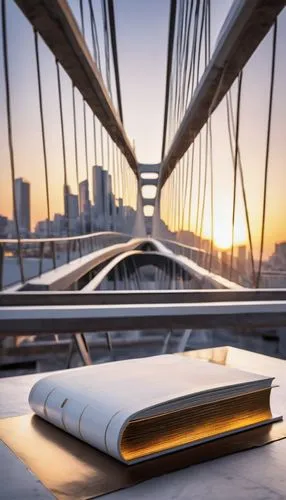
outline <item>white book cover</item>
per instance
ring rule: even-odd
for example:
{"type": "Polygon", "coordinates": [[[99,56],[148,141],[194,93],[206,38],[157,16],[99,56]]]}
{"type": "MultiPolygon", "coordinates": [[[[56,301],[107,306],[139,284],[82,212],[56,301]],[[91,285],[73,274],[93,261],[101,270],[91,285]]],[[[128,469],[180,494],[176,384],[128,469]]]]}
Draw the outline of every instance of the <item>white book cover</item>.
{"type": "Polygon", "coordinates": [[[162,355],[147,358],[119,361],[68,370],[45,377],[34,385],[29,396],[29,402],[32,409],[36,414],[67,432],[121,461],[128,463],[134,463],[157,455],[157,454],[130,461],[125,459],[121,450],[121,439],[124,431],[130,421],[167,413],[173,410],[185,408],[265,389],[270,388],[273,378],[258,375],[178,355],[162,355]]]}

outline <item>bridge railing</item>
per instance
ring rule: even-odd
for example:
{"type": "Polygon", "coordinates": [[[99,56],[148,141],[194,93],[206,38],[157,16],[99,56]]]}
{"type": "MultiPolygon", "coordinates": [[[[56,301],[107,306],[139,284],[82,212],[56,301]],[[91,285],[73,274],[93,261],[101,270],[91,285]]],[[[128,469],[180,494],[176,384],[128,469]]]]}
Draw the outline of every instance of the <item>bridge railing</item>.
{"type": "MultiPolygon", "coordinates": [[[[210,253],[210,249],[205,249],[194,246],[187,245],[177,241],[166,239],[159,239],[164,245],[177,255],[180,255],[186,257],[194,262],[199,266],[206,270],[219,275],[224,278],[228,279],[230,272],[230,266],[223,253],[215,252],[210,253]]],[[[251,287],[251,283],[246,274],[237,267],[233,267],[232,273],[233,281],[241,286],[251,287]]],[[[236,266],[239,266],[239,262],[236,262],[236,266]]]]}
{"type": "Polygon", "coordinates": [[[127,234],[116,232],[98,232],[84,235],[70,237],[21,239],[20,246],[18,239],[0,239],[0,290],[16,284],[20,282],[24,283],[30,279],[41,275],[45,272],[70,262],[91,252],[119,243],[124,243],[130,240],[132,236],[127,234]]]}
{"type": "MultiPolygon", "coordinates": [[[[225,345],[226,341],[242,347],[250,335],[258,350],[262,348],[261,340],[272,332],[277,344],[277,356],[285,355],[285,335],[286,315],[285,300],[278,300],[268,297],[269,300],[246,300],[225,301],[220,291],[213,292],[218,300],[192,303],[188,302],[180,303],[169,302],[167,298],[153,303],[137,302],[136,296],[128,302],[124,296],[123,302],[112,300],[106,308],[106,292],[103,300],[90,305],[70,301],[65,292],[65,305],[60,306],[53,304],[48,306],[36,305],[37,301],[28,308],[14,305],[0,307],[0,333],[1,355],[9,357],[19,354],[27,361],[27,356],[32,356],[34,360],[39,358],[41,354],[50,355],[60,351],[68,358],[65,367],[70,367],[73,352],[75,345],[83,362],[90,365],[94,360],[121,359],[122,353],[136,356],[158,353],[166,352],[183,351],[193,345],[204,347],[212,347],[213,334],[217,335],[217,341],[225,345]],[[13,342],[20,335],[35,335],[39,338],[32,343],[26,343],[18,353],[13,342]],[[41,336],[49,334],[64,334],[66,341],[60,340],[52,344],[42,343],[41,336]],[[207,331],[212,335],[208,343],[205,342],[207,331]],[[169,345],[177,338],[176,345],[169,345]],[[51,350],[54,344],[55,350],[51,350]]],[[[86,294],[81,294],[81,300],[86,294]]],[[[258,293],[250,291],[246,293],[258,293]]],[[[56,362],[54,357],[54,367],[56,362]]]]}

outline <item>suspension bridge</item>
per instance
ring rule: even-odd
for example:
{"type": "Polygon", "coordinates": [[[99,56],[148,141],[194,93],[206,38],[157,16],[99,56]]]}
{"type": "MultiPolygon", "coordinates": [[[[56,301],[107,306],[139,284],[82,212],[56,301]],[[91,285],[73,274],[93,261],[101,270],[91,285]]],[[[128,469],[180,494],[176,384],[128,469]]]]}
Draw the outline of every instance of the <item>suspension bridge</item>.
{"type": "MultiPolygon", "coordinates": [[[[107,349],[112,350],[111,332],[147,332],[148,343],[157,342],[156,332],[161,332],[163,352],[176,329],[181,332],[176,349],[184,350],[192,329],[228,329],[235,332],[252,332],[270,327],[284,330],[286,323],[286,286],[266,288],[264,277],[279,270],[264,262],[266,234],[272,224],[267,219],[267,197],[272,164],[271,145],[277,82],[277,53],[283,43],[284,0],[234,0],[222,23],[215,41],[213,34],[215,8],[209,0],[170,0],[167,54],[161,156],[160,163],[148,164],[140,162],[124,128],[124,101],[121,86],[117,16],[113,0],[103,0],[100,6],[91,1],[68,2],[64,0],[1,0],[1,38],[6,156],[3,160],[9,165],[9,178],[1,181],[1,198],[9,185],[12,217],[0,216],[0,331],[3,355],[16,353],[15,340],[21,336],[54,334],[60,347],[67,350],[67,342],[58,340],[58,334],[71,335],[84,363],[92,363],[87,332],[104,332],[107,349]],[[268,77],[262,105],[266,122],[258,174],[262,192],[259,208],[259,226],[254,237],[247,184],[247,150],[243,149],[243,91],[246,86],[248,68],[266,42],[268,77]],[[13,50],[21,55],[21,45],[12,36],[22,22],[27,34],[28,58],[32,57],[37,119],[35,185],[21,177],[17,129],[18,112],[15,102],[15,64],[11,55],[13,50]],[[40,179],[45,218],[37,222],[35,230],[31,229],[31,191],[40,179]],[[220,148],[227,150],[228,178],[223,177],[215,151],[221,129],[220,148]],[[229,199],[223,215],[218,214],[216,208],[217,199],[224,196],[229,199]],[[56,213],[53,205],[60,195],[63,213],[56,213]],[[48,90],[46,82],[48,72],[54,75],[54,85],[48,90]],[[239,239],[239,222],[243,218],[244,240],[239,239]],[[219,236],[228,235],[227,247],[220,246],[219,236]],[[62,183],[55,196],[52,185],[62,183]],[[55,166],[54,147],[58,153],[55,166]],[[225,219],[230,221],[226,230],[225,219]]],[[[132,336],[132,345],[140,344],[140,336],[132,336]]],[[[71,362],[71,349],[67,364],[71,362]]]]}

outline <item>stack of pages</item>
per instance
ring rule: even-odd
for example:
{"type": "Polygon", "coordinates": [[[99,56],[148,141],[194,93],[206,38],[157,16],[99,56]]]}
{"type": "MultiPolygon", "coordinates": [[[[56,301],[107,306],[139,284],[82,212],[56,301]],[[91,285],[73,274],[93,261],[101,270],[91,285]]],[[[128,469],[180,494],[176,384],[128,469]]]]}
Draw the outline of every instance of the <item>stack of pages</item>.
{"type": "Polygon", "coordinates": [[[135,463],[224,436],[282,419],[279,417],[273,417],[270,408],[270,392],[273,379],[258,375],[178,355],[164,355],[152,357],[115,362],[70,370],[45,377],[35,384],[31,391],[29,398],[30,406],[36,414],[58,427],[123,462],[129,464],[135,463]]]}

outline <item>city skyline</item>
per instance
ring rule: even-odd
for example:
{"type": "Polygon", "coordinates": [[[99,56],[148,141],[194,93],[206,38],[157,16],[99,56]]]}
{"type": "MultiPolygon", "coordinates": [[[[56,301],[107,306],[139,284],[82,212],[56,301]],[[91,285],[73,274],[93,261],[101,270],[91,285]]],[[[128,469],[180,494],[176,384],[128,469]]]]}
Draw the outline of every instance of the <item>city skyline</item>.
{"type": "MultiPolygon", "coordinates": [[[[54,235],[79,234],[83,234],[99,227],[103,230],[108,230],[112,229],[112,223],[110,219],[116,217],[124,219],[124,211],[127,210],[129,215],[136,210],[130,205],[125,205],[122,198],[116,198],[112,189],[112,179],[110,174],[103,169],[101,165],[94,165],[92,170],[93,174],[92,190],[86,179],[79,183],[79,194],[72,193],[69,185],[64,184],[62,189],[63,197],[63,211],[58,213],[54,213],[50,220],[48,218],[36,220],[31,228],[30,214],[31,210],[30,198],[31,184],[28,179],[19,178],[15,179],[16,212],[19,231],[22,237],[29,237],[32,233],[36,234],[41,233],[42,238],[54,235]]],[[[11,230],[15,237],[17,232],[16,221],[13,216],[8,222],[12,222],[11,230]]],[[[123,219],[119,224],[123,225],[123,219]]],[[[3,213],[0,217],[5,217],[3,213]]]]}
{"type": "MultiPolygon", "coordinates": [[[[92,168],[93,175],[92,190],[89,190],[89,183],[85,179],[79,185],[80,189],[78,194],[71,193],[70,185],[63,185],[63,200],[64,209],[63,213],[55,213],[51,220],[45,219],[36,221],[33,230],[29,229],[30,220],[26,225],[21,224],[21,220],[27,220],[27,213],[30,214],[30,183],[28,179],[19,178],[15,179],[17,215],[22,201],[22,190],[24,184],[26,193],[28,192],[28,201],[26,197],[24,210],[20,213],[19,228],[27,232],[21,236],[28,237],[33,234],[43,237],[54,236],[66,236],[69,228],[71,235],[75,235],[90,232],[95,229],[96,224],[95,220],[99,217],[102,230],[113,229],[109,226],[108,217],[114,217],[114,213],[111,206],[113,202],[117,208],[132,210],[135,217],[135,211],[129,206],[124,206],[122,198],[116,198],[112,190],[112,184],[111,175],[100,165],[94,165],[92,168]],[[94,224],[89,221],[88,226],[85,226],[84,217],[88,218],[90,217],[94,220],[94,224]],[[108,204],[106,201],[110,195],[112,200],[108,204]],[[80,195],[81,187],[84,194],[80,195]],[[71,221],[75,224],[71,227],[71,221]],[[93,205],[90,199],[93,198],[93,205]],[[96,207],[96,211],[92,210],[96,207]],[[69,209],[66,208],[69,204],[69,209]]],[[[272,251],[263,262],[271,262],[271,258],[275,263],[275,254],[285,255],[285,265],[286,263],[286,240],[274,242],[272,251]]],[[[170,228],[166,226],[167,231],[174,237],[178,234],[184,233],[187,235],[185,243],[191,246],[197,245],[192,238],[200,239],[199,235],[191,231],[182,229],[176,232],[172,232],[170,228]]],[[[245,254],[247,247],[245,241],[238,241],[234,246],[238,253],[238,259],[242,260],[240,256],[242,250],[245,254]]],[[[231,250],[231,245],[218,245],[214,238],[214,250],[226,254],[231,250]]],[[[211,238],[204,237],[199,245],[208,249],[211,238]]],[[[0,229],[5,228],[3,214],[0,214],[0,229]]],[[[16,223],[12,218],[9,222],[16,223]]],[[[246,253],[243,259],[246,260],[246,253]]],[[[162,219],[161,223],[165,224],[162,219]]],[[[17,231],[14,227],[13,231],[17,231]]]]}

